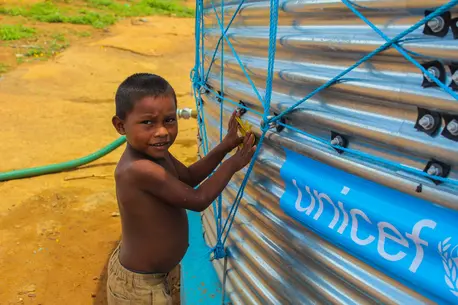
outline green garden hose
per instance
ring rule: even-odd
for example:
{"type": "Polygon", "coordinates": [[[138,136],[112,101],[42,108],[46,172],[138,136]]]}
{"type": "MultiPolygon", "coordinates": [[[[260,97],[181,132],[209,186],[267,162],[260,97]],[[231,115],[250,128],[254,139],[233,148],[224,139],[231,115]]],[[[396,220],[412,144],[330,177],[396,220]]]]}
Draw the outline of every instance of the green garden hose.
{"type": "MultiPolygon", "coordinates": [[[[25,169],[14,170],[8,172],[0,173],[0,182],[17,179],[26,178],[42,175],[60,172],[76,168],[94,161],[108,154],[126,142],[125,136],[122,136],[107,146],[89,155],[82,158],[61,163],[25,169]]],[[[177,117],[184,119],[197,118],[197,111],[189,108],[184,108],[182,109],[177,109],[177,117]]]]}
{"type": "Polygon", "coordinates": [[[72,169],[76,168],[94,161],[108,154],[126,142],[125,135],[116,140],[105,147],[91,154],[81,158],[61,163],[31,168],[25,169],[14,170],[8,172],[0,173],[0,182],[9,180],[25,178],[48,174],[55,173],[72,169]]]}

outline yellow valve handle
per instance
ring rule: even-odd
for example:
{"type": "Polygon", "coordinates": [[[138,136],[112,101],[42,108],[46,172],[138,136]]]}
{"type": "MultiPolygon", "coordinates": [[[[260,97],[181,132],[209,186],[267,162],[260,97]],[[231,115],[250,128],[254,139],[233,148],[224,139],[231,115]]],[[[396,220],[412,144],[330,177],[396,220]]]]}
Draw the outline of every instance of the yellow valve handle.
{"type": "MultiPolygon", "coordinates": [[[[235,119],[237,120],[238,124],[238,129],[240,132],[242,136],[246,136],[247,133],[251,131],[251,126],[247,121],[243,121],[239,118],[241,117],[236,116],[235,119]]],[[[241,143],[240,145],[239,143],[239,148],[243,148],[243,143],[241,143]]],[[[256,143],[256,138],[255,141],[256,143]]]]}

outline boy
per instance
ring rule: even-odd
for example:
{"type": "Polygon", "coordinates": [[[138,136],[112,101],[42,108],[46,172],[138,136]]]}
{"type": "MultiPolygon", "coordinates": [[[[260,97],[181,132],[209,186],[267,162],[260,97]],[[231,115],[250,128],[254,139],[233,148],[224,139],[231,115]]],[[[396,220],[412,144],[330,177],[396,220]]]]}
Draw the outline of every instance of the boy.
{"type": "Polygon", "coordinates": [[[118,88],[115,99],[116,105],[116,114],[112,120],[114,126],[119,133],[127,137],[127,146],[115,170],[116,190],[122,225],[122,241],[111,257],[108,268],[107,294],[109,305],[130,304],[172,304],[166,279],[169,272],[179,264],[188,248],[188,226],[186,209],[200,212],[206,209],[224,189],[235,172],[239,171],[249,163],[255,151],[253,134],[240,138],[237,134],[237,124],[235,111],[229,121],[228,132],[224,140],[203,158],[188,168],[171,155],[168,150],[175,140],[178,132],[176,109],[177,104],[175,92],[166,80],[156,75],[142,73],[130,76],[118,88]],[[226,154],[243,142],[243,147],[221,165],[210,178],[204,181],[220,163],[226,154]]]}

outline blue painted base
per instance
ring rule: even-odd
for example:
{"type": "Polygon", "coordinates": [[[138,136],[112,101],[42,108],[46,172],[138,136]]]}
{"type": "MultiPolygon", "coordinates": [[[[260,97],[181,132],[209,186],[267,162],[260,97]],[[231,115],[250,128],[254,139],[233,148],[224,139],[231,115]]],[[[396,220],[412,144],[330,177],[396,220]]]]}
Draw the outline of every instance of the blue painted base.
{"type": "Polygon", "coordinates": [[[203,237],[203,232],[200,213],[188,211],[189,225],[189,234],[190,246],[181,264],[181,305],[207,304],[205,305],[221,304],[221,285],[210,259],[211,250],[206,243],[203,237]]]}

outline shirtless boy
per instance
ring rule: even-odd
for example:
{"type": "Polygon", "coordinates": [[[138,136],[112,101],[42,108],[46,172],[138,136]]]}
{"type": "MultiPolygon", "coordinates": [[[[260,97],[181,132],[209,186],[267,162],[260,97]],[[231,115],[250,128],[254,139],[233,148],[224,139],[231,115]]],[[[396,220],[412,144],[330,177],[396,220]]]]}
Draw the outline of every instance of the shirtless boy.
{"type": "Polygon", "coordinates": [[[218,197],[235,173],[245,167],[251,160],[255,150],[254,137],[251,133],[244,138],[238,137],[237,130],[236,111],[232,114],[224,140],[203,158],[188,168],[169,153],[169,149],[177,137],[178,127],[176,111],[177,103],[175,92],[168,82],[159,76],[145,73],[131,75],[119,87],[116,94],[116,114],[112,120],[114,126],[119,133],[127,137],[127,146],[119,161],[115,172],[116,190],[122,225],[122,241],[111,257],[108,269],[107,294],[109,305],[128,304],[172,304],[166,279],[169,272],[179,264],[188,249],[188,223],[186,210],[202,212],[218,197]],[[208,177],[230,151],[243,142],[243,147],[221,164],[211,177],[208,177]]]}

